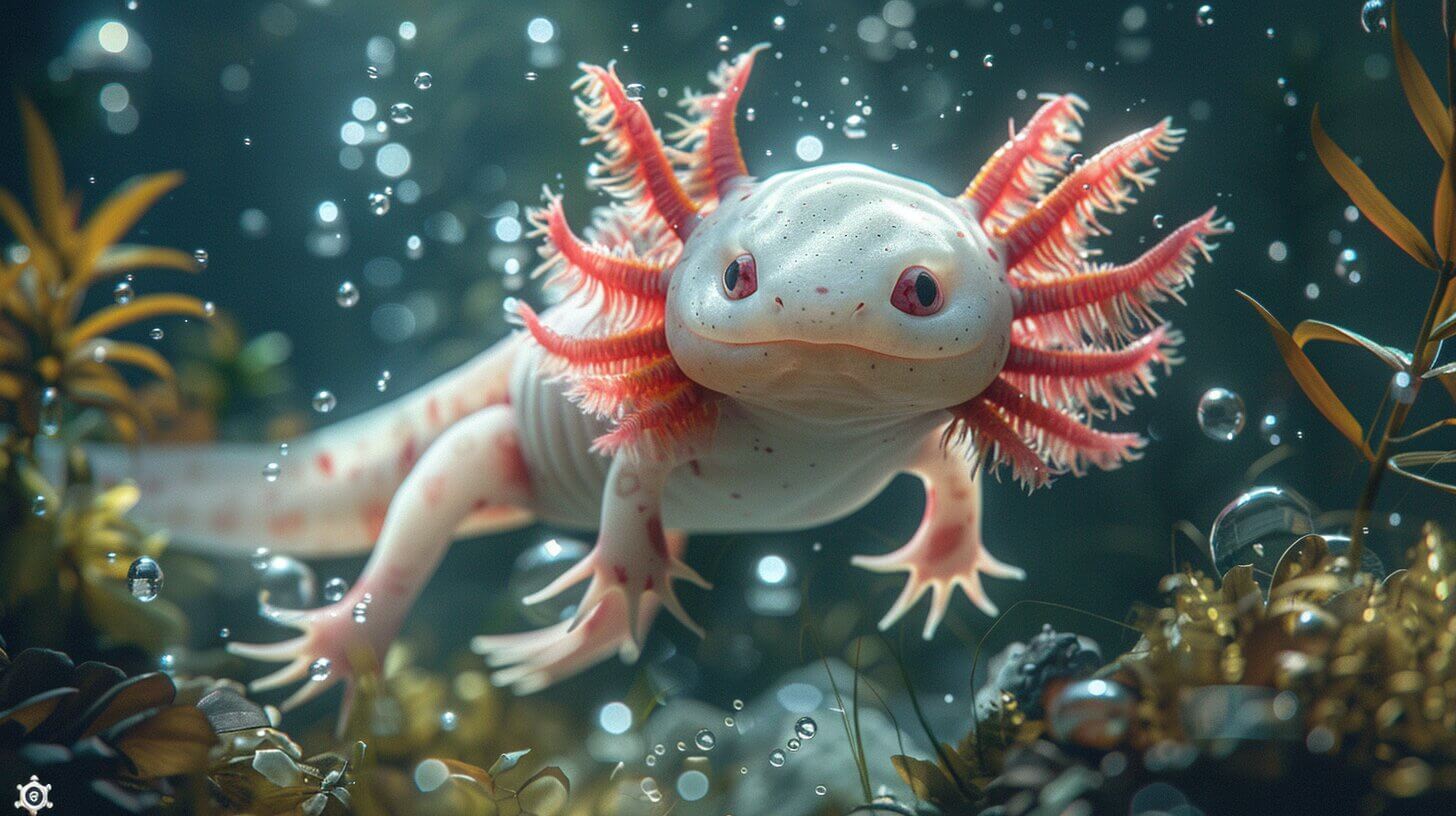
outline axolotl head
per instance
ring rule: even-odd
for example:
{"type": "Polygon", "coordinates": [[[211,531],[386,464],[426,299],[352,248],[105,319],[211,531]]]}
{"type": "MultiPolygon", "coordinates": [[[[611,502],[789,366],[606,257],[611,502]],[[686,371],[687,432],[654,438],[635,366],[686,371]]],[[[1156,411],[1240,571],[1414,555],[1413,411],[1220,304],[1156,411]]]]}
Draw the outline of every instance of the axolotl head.
{"type": "Polygon", "coordinates": [[[900,415],[943,409],[975,397],[996,377],[1007,356],[1013,314],[1012,293],[998,243],[987,235],[964,199],[950,199],[924,184],[858,164],[834,164],[786,172],[738,186],[693,230],[673,271],[667,302],[667,338],[676,362],[691,379],[717,392],[746,402],[810,416],[900,415]]]}

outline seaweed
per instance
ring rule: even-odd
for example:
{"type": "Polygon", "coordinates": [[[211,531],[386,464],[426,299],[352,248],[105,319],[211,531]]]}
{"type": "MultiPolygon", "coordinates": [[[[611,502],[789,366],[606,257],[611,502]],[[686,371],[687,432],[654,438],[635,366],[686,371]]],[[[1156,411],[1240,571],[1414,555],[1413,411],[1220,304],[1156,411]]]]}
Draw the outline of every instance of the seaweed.
{"type": "MultiPolygon", "coordinates": [[[[1456,192],[1456,108],[1444,103],[1406,40],[1392,4],[1389,20],[1389,32],[1400,82],[1411,111],[1444,165],[1434,188],[1431,241],[1427,239],[1325,131],[1317,104],[1311,116],[1311,134],[1316,153],[1326,170],[1365,217],[1419,265],[1435,273],[1436,279],[1410,351],[1386,345],[1349,329],[1319,320],[1302,320],[1291,333],[1248,293],[1239,292],[1264,321],[1286,366],[1306,396],[1333,427],[1351,443],[1369,466],[1350,530],[1350,555],[1358,561],[1375,501],[1386,471],[1448,493],[1456,493],[1456,483],[1434,479],[1414,469],[1429,468],[1456,458],[1456,450],[1395,450],[1398,446],[1456,422],[1446,419],[1401,436],[1423,382],[1435,379],[1456,399],[1456,363],[1434,365],[1442,342],[1456,335],[1456,192]],[[1371,432],[1379,423],[1380,431],[1372,437],[1340,399],[1302,349],[1312,341],[1340,343],[1360,348],[1394,371],[1382,405],[1391,405],[1380,424],[1380,407],[1370,424],[1371,432]]],[[[1456,42],[1449,36],[1452,10],[1445,8],[1448,99],[1456,98],[1456,42]]]]}

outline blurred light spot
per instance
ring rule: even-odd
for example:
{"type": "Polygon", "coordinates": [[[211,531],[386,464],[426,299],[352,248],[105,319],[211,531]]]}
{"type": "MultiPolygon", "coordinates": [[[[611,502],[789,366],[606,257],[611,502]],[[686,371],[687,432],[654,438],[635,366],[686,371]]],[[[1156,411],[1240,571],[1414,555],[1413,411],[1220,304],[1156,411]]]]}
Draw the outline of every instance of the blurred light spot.
{"type": "Polygon", "coordinates": [[[1364,61],[1363,68],[1367,77],[1372,80],[1383,80],[1389,77],[1391,72],[1391,63],[1385,54],[1369,54],[1364,61]]]}
{"type": "Polygon", "coordinates": [[[777,701],[789,712],[801,714],[807,714],[818,708],[824,700],[824,694],[818,687],[805,683],[790,683],[779,689],[775,694],[777,701]]]}
{"type": "Polygon", "coordinates": [[[340,165],[345,169],[350,170],[358,170],[364,164],[364,154],[358,147],[350,145],[341,149],[339,156],[340,165]]]}
{"type": "Polygon", "coordinates": [[[368,97],[360,97],[355,99],[351,106],[351,112],[355,119],[362,121],[368,121],[374,118],[377,113],[377,106],[374,100],[368,97]]]}
{"type": "Polygon", "coordinates": [[[610,734],[616,735],[625,733],[630,729],[632,722],[632,715],[630,710],[623,702],[615,701],[603,706],[599,714],[599,723],[603,730],[610,734]]]}
{"type": "Polygon", "coordinates": [[[555,35],[555,26],[549,19],[542,17],[536,17],[529,22],[526,29],[528,38],[533,42],[543,44],[551,41],[555,35]]]}
{"type": "Polygon", "coordinates": [[[265,32],[278,37],[286,37],[292,34],[296,29],[298,20],[296,12],[283,2],[271,2],[261,10],[259,17],[260,26],[265,32]]]}
{"type": "Polygon", "coordinates": [[[356,121],[348,121],[340,128],[340,137],[343,142],[348,145],[359,145],[364,141],[366,134],[364,126],[356,121]]]}
{"type": "Polygon", "coordinates": [[[225,67],[220,74],[220,82],[224,90],[235,93],[246,91],[250,85],[251,80],[250,73],[246,67],[240,64],[234,63],[225,67]]]}
{"type": "Polygon", "coordinates": [[[125,109],[130,103],[130,95],[126,87],[120,83],[113,82],[103,86],[99,93],[99,104],[105,110],[112,113],[118,113],[125,109]]]}
{"type": "Polygon", "coordinates": [[[320,223],[326,224],[335,222],[338,218],[339,210],[335,202],[326,200],[317,205],[317,218],[320,223]]]}
{"type": "Polygon", "coordinates": [[[409,41],[414,39],[417,34],[417,25],[410,21],[402,21],[398,28],[398,36],[403,40],[409,41]]]}
{"type": "Polygon", "coordinates": [[[519,240],[522,234],[522,227],[520,221],[516,218],[512,216],[507,216],[499,219],[496,223],[495,228],[495,232],[497,239],[503,242],[513,242],[519,240]]]}
{"type": "Polygon", "coordinates": [[[385,256],[373,258],[364,265],[364,276],[366,281],[373,286],[381,288],[390,288],[398,285],[403,277],[403,266],[396,260],[390,257],[385,256]]]}
{"type": "Polygon", "coordinates": [[[796,143],[795,152],[799,159],[806,162],[818,161],[823,156],[823,143],[818,137],[811,135],[802,136],[796,143]]]}
{"type": "Polygon", "coordinates": [[[139,113],[137,109],[129,106],[121,111],[107,114],[106,121],[109,130],[118,135],[127,135],[135,131],[139,124],[139,113]]]}
{"type": "Polygon", "coordinates": [[[1189,104],[1189,117],[1196,121],[1207,121],[1211,115],[1211,104],[1206,100],[1200,99],[1196,99],[1189,104]]]}
{"type": "Polygon", "coordinates": [[[876,44],[883,42],[888,34],[888,27],[883,19],[874,15],[869,15],[861,19],[857,26],[857,34],[861,40],[867,43],[876,44]]]}
{"type": "Polygon", "coordinates": [[[366,57],[371,65],[383,66],[392,62],[396,52],[396,46],[391,39],[381,36],[370,37],[366,45],[366,57]]]}
{"type": "Polygon", "coordinates": [[[421,189],[418,183],[410,178],[400,182],[396,191],[396,198],[401,202],[407,204],[414,204],[420,199],[421,193],[421,189]]]}
{"type": "Polygon", "coordinates": [[[1145,26],[1148,21],[1148,15],[1146,9],[1140,5],[1131,5],[1124,12],[1121,19],[1121,23],[1124,29],[1129,32],[1136,32],[1141,30],[1145,26]]]}
{"type": "Polygon", "coordinates": [[[370,319],[371,331],[384,342],[396,343],[409,339],[415,333],[416,321],[414,314],[404,305],[397,303],[386,303],[376,308],[370,319]]]}
{"type": "Polygon", "coordinates": [[[423,792],[431,792],[443,785],[450,775],[450,770],[445,763],[437,759],[426,759],[417,765],[413,775],[416,786],[423,792]]]}
{"type": "Polygon", "coordinates": [[[389,143],[380,148],[375,158],[375,164],[380,173],[391,178],[399,178],[409,171],[411,161],[411,156],[407,148],[397,143],[389,143]]]}
{"type": "Polygon", "coordinates": [[[449,244],[461,244],[465,239],[465,228],[459,218],[452,212],[444,211],[431,216],[426,221],[424,225],[426,233],[436,240],[449,244]]]}
{"type": "Polygon", "coordinates": [[[788,564],[780,555],[768,555],[759,560],[756,568],[756,572],[760,580],[769,584],[779,584],[787,579],[789,571],[788,564]]]}
{"type": "Polygon", "coordinates": [[[1275,240],[1268,246],[1268,254],[1271,260],[1278,262],[1283,262],[1288,257],[1288,246],[1282,241],[1275,240]]]}
{"type": "Polygon", "coordinates": [[[239,226],[245,236],[252,238],[262,238],[268,233],[270,225],[269,218],[262,210],[255,208],[249,208],[242,211],[239,217],[239,226]]]}
{"type": "Polygon", "coordinates": [[[913,24],[916,14],[914,6],[907,0],[890,0],[883,5],[882,13],[883,19],[887,24],[899,28],[906,28],[913,24]]]}
{"type": "Polygon", "coordinates": [[[707,794],[709,787],[709,778],[700,770],[687,770],[679,776],[676,783],[676,788],[679,795],[684,801],[696,801],[701,799],[707,794]]]}
{"type": "Polygon", "coordinates": [[[119,54],[126,49],[130,39],[130,32],[123,23],[116,21],[108,21],[101,26],[98,32],[98,42],[105,51],[112,54],[119,54]]]}

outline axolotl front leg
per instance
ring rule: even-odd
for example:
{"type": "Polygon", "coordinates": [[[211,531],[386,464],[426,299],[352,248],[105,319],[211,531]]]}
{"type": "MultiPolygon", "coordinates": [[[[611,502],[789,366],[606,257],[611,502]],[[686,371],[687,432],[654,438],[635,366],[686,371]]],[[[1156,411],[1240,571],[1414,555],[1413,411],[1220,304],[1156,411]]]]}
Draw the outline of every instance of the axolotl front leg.
{"type": "Polygon", "coordinates": [[[289,663],[284,668],[251,684],[254,691],[274,688],[309,678],[282,706],[286,710],[313,698],[342,680],[350,686],[340,721],[346,721],[353,683],[350,658],[362,645],[382,659],[413,602],[435,570],[452,540],[470,516],[488,508],[515,508],[522,513],[532,505],[530,478],[519,448],[515,418],[509,405],[485,408],[457,422],[431,444],[392,497],[374,551],[359,579],[343,599],[324,607],[298,610],[263,607],[265,617],[303,631],[298,638],[270,644],[229,644],[231,653],[250,658],[289,663]]]}
{"type": "Polygon", "coordinates": [[[598,539],[593,551],[545,588],[524,600],[528,603],[542,602],[589,578],[589,584],[573,619],[526,634],[476,637],[471,646],[498,670],[493,679],[497,684],[513,686],[520,693],[532,692],[616,653],[629,660],[639,654],[642,641],[660,605],[699,637],[704,631],[688,615],[676,595],[673,582],[682,579],[708,590],[712,586],[680,559],[684,538],[664,531],[661,519],[662,491],[675,461],[618,454],[612,461],[605,483],[598,539]]]}
{"type": "Polygon", "coordinates": [[[862,555],[853,557],[852,564],[877,572],[907,571],[906,586],[878,626],[883,630],[896,623],[927,591],[931,596],[931,603],[922,634],[929,640],[945,617],[957,586],[961,588],[972,602],[987,615],[996,615],[998,610],[982,588],[982,575],[1022,580],[1026,576],[1022,569],[1002,563],[985,549],[981,534],[981,485],[978,472],[967,465],[965,456],[947,448],[939,431],[925,439],[908,470],[921,478],[926,491],[925,512],[920,526],[907,544],[891,553],[875,556],[862,555]]]}

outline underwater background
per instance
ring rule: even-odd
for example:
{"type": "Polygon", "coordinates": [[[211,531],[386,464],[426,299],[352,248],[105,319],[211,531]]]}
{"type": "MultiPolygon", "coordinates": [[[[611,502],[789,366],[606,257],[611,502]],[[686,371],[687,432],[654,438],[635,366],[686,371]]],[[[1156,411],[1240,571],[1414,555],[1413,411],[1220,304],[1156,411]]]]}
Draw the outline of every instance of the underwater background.
{"type": "MultiPolygon", "coordinates": [[[[115,336],[155,346],[176,364],[194,413],[163,426],[176,439],[276,440],[383,405],[468,359],[509,332],[501,304],[510,295],[542,304],[524,209],[560,183],[584,214],[587,149],[569,91],[580,61],[614,61],[659,118],[718,61],[766,41],[738,127],[750,169],[760,176],[822,162],[862,162],[957,192],[1046,92],[1073,92],[1088,100],[1084,145],[1097,146],[1170,115],[1188,138],[1132,212],[1108,218],[1107,257],[1129,257],[1212,204],[1234,224],[1184,297],[1161,312],[1184,334],[1183,363],[1114,425],[1152,438],[1140,461],[1028,494],[1011,481],[986,481],[984,531],[989,549],[1028,572],[1026,582],[987,581],[1003,616],[989,619],[960,596],[935,640],[919,639],[920,609],[883,639],[867,638],[901,581],[850,568],[850,554],[886,552],[912,535],[924,509],[920,484],[904,475],[862,511],[827,527],[789,534],[693,536],[689,559],[716,589],[684,596],[706,639],[663,620],[636,666],[613,660],[525,699],[488,689],[470,638],[549,623],[561,608],[523,612],[519,601],[591,544],[591,532],[536,527],[456,544],[415,605],[400,637],[415,683],[382,750],[403,757],[458,755],[487,767],[495,754],[526,748],[573,779],[575,812],[843,813],[864,799],[826,673],[848,690],[857,660],[885,699],[864,712],[871,789],[913,798],[888,756],[932,751],[907,700],[909,680],[931,726],[957,738],[972,724],[973,667],[1049,625],[1096,640],[1105,659],[1132,647],[1139,635],[1119,625],[1136,604],[1157,604],[1160,578],[1184,565],[1211,572],[1207,533],[1222,509],[1257,487],[1286,492],[1268,511],[1274,531],[1345,533],[1368,466],[1300,392],[1243,289],[1288,326],[1315,317],[1404,348],[1415,339],[1434,274],[1417,266],[1356,210],[1315,156],[1309,128],[1314,105],[1334,138],[1423,229],[1441,166],[1405,109],[1387,30],[1358,0],[1245,2],[996,0],[567,2],[311,0],[108,1],[0,5],[3,83],[32,100],[54,134],[69,183],[93,203],[134,174],[180,168],[187,182],[155,206],[129,240],[206,253],[202,274],[138,276],[136,291],[182,291],[214,304],[221,319],[145,321],[115,336]],[[619,762],[661,786],[658,796],[609,794],[582,804],[619,762]],[[803,715],[815,718],[818,732],[785,762],[770,763],[803,715]],[[620,734],[614,703],[640,711],[649,699],[661,709],[620,734]],[[679,784],[692,767],[711,780],[705,796],[679,784]],[[691,744],[699,729],[711,730],[709,750],[691,744]]],[[[104,654],[84,641],[36,643],[14,618],[0,620],[9,647],[44,646],[126,665],[247,680],[261,671],[221,652],[226,640],[269,641],[284,635],[255,614],[260,582],[282,580],[317,604],[330,578],[353,582],[364,559],[309,562],[316,591],[256,571],[248,556],[170,566],[162,593],[186,616],[186,634],[150,653],[104,654]]],[[[1369,548],[1393,570],[1426,521],[1456,522],[1446,494],[1389,477],[1370,523],[1369,548]]],[[[1343,347],[1311,347],[1310,356],[1356,417],[1374,416],[1391,383],[1388,369],[1343,347]]],[[[285,729],[312,750],[326,750],[339,700],[334,692],[284,716],[285,729]]],[[[1414,0],[1401,7],[1413,48],[1439,79],[1439,4],[1414,0]]],[[[29,191],[20,114],[0,116],[0,187],[29,191]]],[[[1407,426],[1414,429],[1452,414],[1446,395],[1432,387],[1407,426]]],[[[88,311],[115,300],[110,285],[91,289],[88,311]]],[[[1248,541],[1213,542],[1235,552],[1248,541]]]]}

